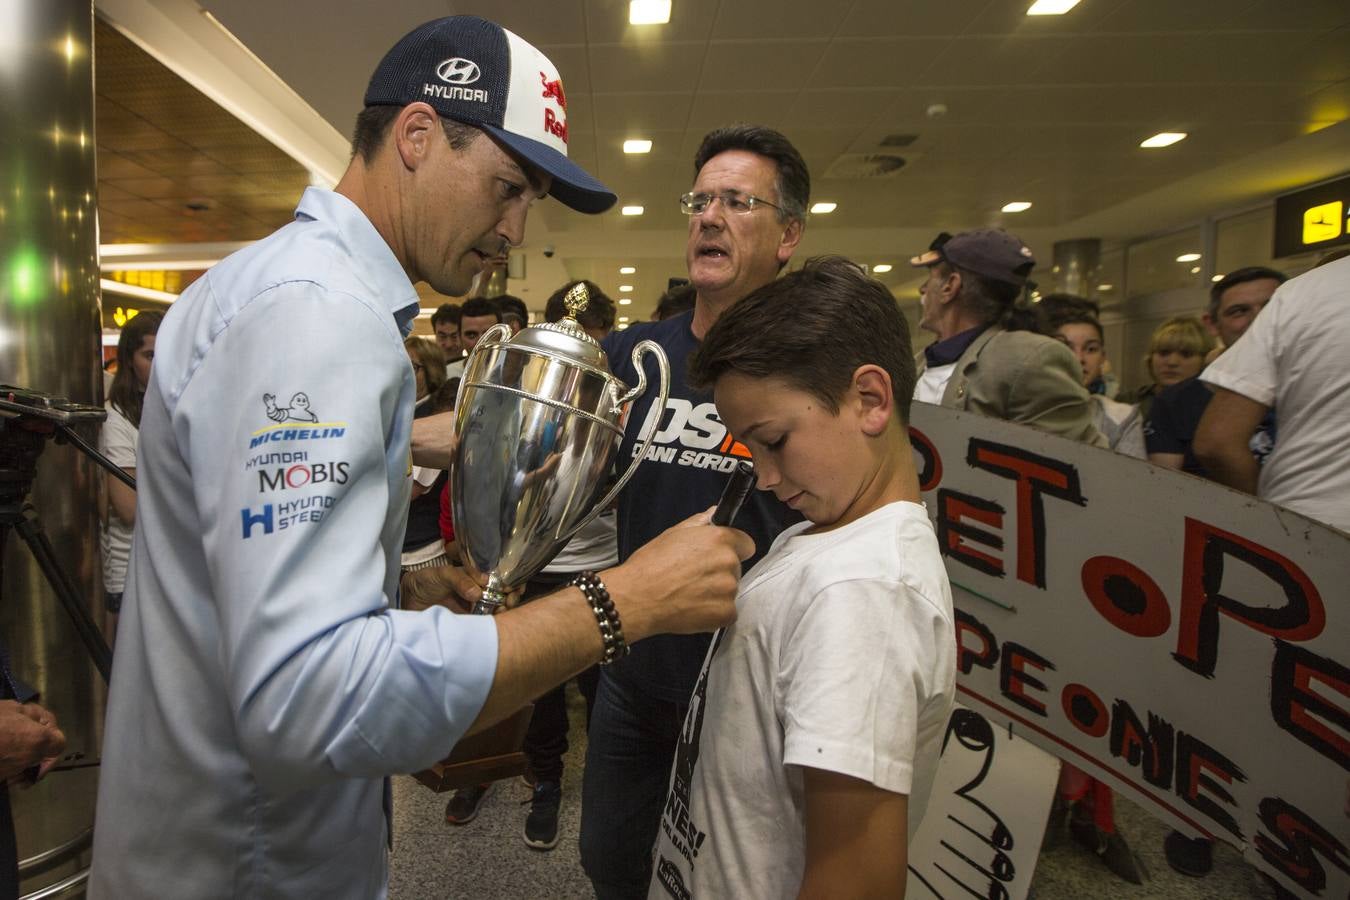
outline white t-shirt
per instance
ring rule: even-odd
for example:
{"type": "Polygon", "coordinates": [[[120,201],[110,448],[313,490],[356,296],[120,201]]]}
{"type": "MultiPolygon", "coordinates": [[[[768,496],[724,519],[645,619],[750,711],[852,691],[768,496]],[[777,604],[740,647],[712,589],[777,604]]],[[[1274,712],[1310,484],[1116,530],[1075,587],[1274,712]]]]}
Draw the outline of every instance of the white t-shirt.
{"type": "Polygon", "coordinates": [[[1350,531],[1350,467],[1345,466],[1345,446],[1350,436],[1350,307],[1350,257],[1313,270],[1282,285],[1243,337],[1204,370],[1201,380],[1232,391],[1275,410],[1276,442],[1259,475],[1258,496],[1344,531],[1350,531]]]}
{"type": "MultiPolygon", "coordinates": [[[[101,541],[105,592],[122,593],[124,588],[133,527],[122,522],[109,503],[105,524],[102,530],[101,541]]],[[[119,411],[109,401],[106,405],[107,417],[100,430],[99,450],[121,469],[136,469],[138,429],[119,411]]]]}
{"type": "Polygon", "coordinates": [[[649,898],[771,898],[796,896],[805,871],[804,766],[845,774],[909,797],[909,834],[913,835],[926,806],[954,693],[955,646],[951,594],[932,525],[920,504],[897,501],[835,531],[806,535],[807,521],[783,531],[769,552],[743,579],[737,601],[738,621],[713,638],[679,741],[656,847],[649,898]]]}
{"type": "Polygon", "coordinates": [[[919,374],[916,384],[913,399],[923,402],[940,405],[948,383],[956,370],[956,362],[944,365],[925,367],[924,371],[919,374]]]}

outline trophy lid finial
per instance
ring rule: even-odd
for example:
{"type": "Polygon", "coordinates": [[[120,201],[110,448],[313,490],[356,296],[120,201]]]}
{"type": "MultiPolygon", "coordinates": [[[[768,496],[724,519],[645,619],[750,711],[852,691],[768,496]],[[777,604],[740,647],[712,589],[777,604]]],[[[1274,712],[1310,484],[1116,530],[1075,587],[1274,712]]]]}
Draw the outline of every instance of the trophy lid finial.
{"type": "Polygon", "coordinates": [[[589,303],[588,291],[584,281],[579,281],[565,294],[564,303],[568,317],[575,319],[581,312],[585,311],[589,303]]]}

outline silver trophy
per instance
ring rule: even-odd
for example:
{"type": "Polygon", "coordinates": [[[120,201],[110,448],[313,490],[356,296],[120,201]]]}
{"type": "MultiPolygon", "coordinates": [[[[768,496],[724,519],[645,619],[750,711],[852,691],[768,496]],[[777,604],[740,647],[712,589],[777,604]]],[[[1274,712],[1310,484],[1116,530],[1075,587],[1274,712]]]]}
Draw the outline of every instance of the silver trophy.
{"type": "Polygon", "coordinates": [[[588,303],[585,286],[579,283],[566,296],[567,317],[559,322],[525,328],[512,339],[509,327],[500,323],[483,334],[468,359],[457,398],[455,426],[458,443],[450,468],[454,529],[466,568],[485,587],[474,613],[495,613],[510,591],[522,585],[559,552],[571,536],[608,507],[644,459],[656,431],[653,427],[625,471],[608,492],[604,492],[623,432],[622,421],[626,406],[648,388],[642,356],[654,356],[660,373],[658,408],[663,410],[669,390],[669,365],[663,350],[649,339],[636,344],[631,357],[640,382],[630,390],[610,372],[604,352],[575,319],[588,303]]]}

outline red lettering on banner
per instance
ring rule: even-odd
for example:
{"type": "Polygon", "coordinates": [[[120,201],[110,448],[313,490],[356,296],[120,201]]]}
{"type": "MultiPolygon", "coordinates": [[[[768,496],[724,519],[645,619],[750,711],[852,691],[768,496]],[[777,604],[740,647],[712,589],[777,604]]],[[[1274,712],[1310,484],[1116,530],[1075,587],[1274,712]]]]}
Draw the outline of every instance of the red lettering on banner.
{"type": "Polygon", "coordinates": [[[1260,855],[1276,869],[1312,895],[1320,895],[1326,887],[1326,871],[1318,857],[1318,852],[1343,871],[1350,872],[1346,845],[1308,815],[1281,798],[1269,797],[1260,801],[1258,808],[1260,820],[1276,840],[1258,832],[1253,842],[1260,855]]]}
{"type": "Polygon", "coordinates": [[[1148,727],[1144,726],[1130,705],[1123,700],[1117,699],[1112,708],[1110,747],[1111,753],[1129,764],[1140,768],[1146,781],[1165,790],[1172,785],[1173,765],[1174,727],[1155,713],[1148,712],[1148,727]]]}
{"type": "Polygon", "coordinates": [[[1321,634],[1325,625],[1325,610],[1319,593],[1307,575],[1292,562],[1275,551],[1188,516],[1185,521],[1182,583],[1177,649],[1173,656],[1183,666],[1206,677],[1213,677],[1218,655],[1219,613],[1223,614],[1262,633],[1289,641],[1309,641],[1321,634]],[[1225,561],[1230,557],[1243,561],[1259,571],[1279,587],[1287,603],[1278,607],[1255,607],[1246,605],[1221,593],[1225,561]]]}
{"type": "Polygon", "coordinates": [[[1064,687],[1061,693],[1061,704],[1066,717],[1078,730],[1091,737],[1099,738],[1105,735],[1110,727],[1111,721],[1107,708],[1098,695],[1083,684],[1071,683],[1064,687]]]}
{"type": "Polygon", "coordinates": [[[921,492],[928,492],[934,490],[942,480],[943,468],[940,454],[936,446],[923,432],[912,426],[908,429],[911,445],[921,459],[922,463],[918,476],[921,492]]]}
{"type": "Polygon", "coordinates": [[[1234,796],[1219,783],[1232,784],[1234,780],[1245,782],[1247,777],[1233,762],[1202,741],[1184,732],[1178,732],[1176,736],[1177,748],[1176,793],[1186,802],[1240,839],[1243,835],[1233,815],[1217,802],[1216,798],[1228,807],[1236,806],[1234,796]]]}
{"type": "Polygon", "coordinates": [[[992,631],[976,618],[963,610],[958,608],[954,610],[956,643],[958,656],[957,665],[962,674],[969,675],[976,664],[991,671],[999,656],[998,646],[992,631]],[[966,636],[974,636],[980,643],[980,648],[977,653],[966,641],[966,636]]]}
{"type": "Polygon", "coordinates": [[[1084,594],[1103,618],[1122,631],[1138,637],[1155,637],[1166,633],[1171,623],[1170,607],[1161,589],[1146,573],[1129,562],[1110,556],[1097,556],[1089,559],[1082,565],[1081,578],[1084,594]]]}
{"type": "Polygon", "coordinates": [[[953,490],[939,489],[937,498],[938,510],[937,536],[940,550],[944,556],[949,556],[983,573],[997,577],[1003,577],[1004,571],[1002,560],[977,549],[968,542],[973,541],[993,549],[1002,550],[1004,541],[1000,535],[969,524],[962,520],[969,519],[1001,530],[1004,510],[999,504],[953,490]]]}
{"type": "Polygon", "coordinates": [[[1009,700],[1042,717],[1046,716],[1045,704],[1027,694],[1025,688],[1029,687],[1041,691],[1046,691],[1045,683],[1025,671],[1024,666],[1029,665],[1041,670],[1054,670],[1055,666],[1048,660],[1028,649],[1015,643],[1005,641],[1002,650],[1002,660],[1000,670],[1000,690],[1009,700]]]}
{"type": "Polygon", "coordinates": [[[1350,700],[1350,668],[1305,649],[1277,639],[1271,681],[1271,704],[1272,716],[1278,726],[1345,769],[1350,770],[1350,708],[1344,703],[1338,705],[1323,694],[1313,690],[1314,681],[1350,700]]]}
{"type": "Polygon", "coordinates": [[[550,107],[544,111],[544,126],[545,130],[551,133],[566,143],[568,139],[567,126],[565,119],[559,119],[550,107]]]}
{"type": "Polygon", "coordinates": [[[966,462],[974,468],[982,469],[1017,481],[1017,579],[1045,589],[1045,515],[1042,495],[1048,495],[1081,506],[1087,505],[1081,492],[1077,470],[1074,466],[1009,445],[1000,444],[977,438],[970,438],[966,462]]]}

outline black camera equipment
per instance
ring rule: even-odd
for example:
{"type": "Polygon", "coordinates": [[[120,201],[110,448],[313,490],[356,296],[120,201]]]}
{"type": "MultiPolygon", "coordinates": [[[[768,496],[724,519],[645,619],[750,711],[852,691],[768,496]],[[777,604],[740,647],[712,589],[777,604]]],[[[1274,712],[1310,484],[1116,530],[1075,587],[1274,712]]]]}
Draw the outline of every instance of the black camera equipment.
{"type": "Polygon", "coordinates": [[[49,439],[72,444],[134,490],[136,481],[99,452],[74,430],[75,425],[104,421],[106,414],[104,408],[75,403],[31,389],[0,385],[0,555],[12,528],[24,540],[60,603],[67,612],[105,682],[110,678],[111,651],[91,617],[71,579],[61,568],[35,508],[28,498],[36,475],[37,460],[49,439]]]}

